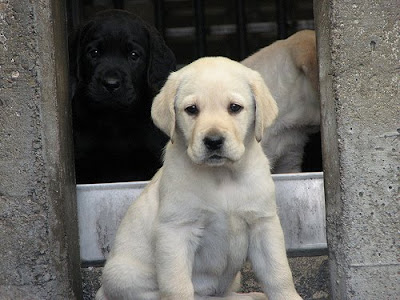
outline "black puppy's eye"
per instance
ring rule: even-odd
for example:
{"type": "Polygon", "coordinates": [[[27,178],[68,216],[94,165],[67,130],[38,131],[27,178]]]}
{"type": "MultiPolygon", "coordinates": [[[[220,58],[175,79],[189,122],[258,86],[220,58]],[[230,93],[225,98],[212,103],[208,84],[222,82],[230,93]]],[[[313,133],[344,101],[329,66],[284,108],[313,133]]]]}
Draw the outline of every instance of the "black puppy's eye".
{"type": "Polygon", "coordinates": [[[97,49],[93,49],[89,51],[89,55],[93,58],[97,58],[100,54],[100,51],[97,49]]]}
{"type": "Polygon", "coordinates": [[[199,111],[196,105],[191,105],[185,108],[185,112],[189,114],[190,115],[194,116],[198,114],[199,112],[199,111]]]}
{"type": "Polygon", "coordinates": [[[139,58],[139,54],[135,51],[131,51],[129,55],[130,58],[134,60],[137,60],[139,58]]]}
{"type": "Polygon", "coordinates": [[[241,105],[235,103],[231,103],[229,106],[229,112],[236,114],[240,112],[243,108],[241,105]]]}

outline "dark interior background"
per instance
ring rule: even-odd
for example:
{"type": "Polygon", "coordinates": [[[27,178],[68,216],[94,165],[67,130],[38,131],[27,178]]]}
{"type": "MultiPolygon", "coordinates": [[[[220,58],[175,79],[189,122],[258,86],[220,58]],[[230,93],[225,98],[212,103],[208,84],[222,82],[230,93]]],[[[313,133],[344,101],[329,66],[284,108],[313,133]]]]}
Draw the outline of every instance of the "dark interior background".
{"type": "Polygon", "coordinates": [[[191,0],[167,0],[163,1],[149,0],[67,0],[68,6],[68,21],[70,31],[77,27],[79,23],[89,18],[98,11],[113,8],[121,8],[135,13],[154,26],[162,33],[168,45],[175,53],[179,65],[184,65],[201,56],[210,56],[221,55],[237,60],[242,59],[278,39],[282,39],[302,29],[313,29],[314,25],[313,18],[313,0],[307,0],[230,0],[212,0],[207,1],[191,0]],[[199,30],[205,34],[200,38],[196,33],[196,25],[200,26],[199,30]],[[244,35],[240,36],[241,32],[240,24],[244,25],[244,35]],[[199,40],[205,41],[204,49],[198,49],[203,47],[199,40]]]}
{"type": "MultiPolygon", "coordinates": [[[[167,44],[175,54],[179,68],[202,56],[225,56],[235,60],[241,60],[278,39],[283,39],[298,31],[305,29],[314,29],[313,10],[313,0],[212,0],[207,1],[199,0],[167,0],[163,1],[153,0],[67,0],[68,22],[69,33],[73,33],[80,23],[85,21],[99,11],[114,8],[124,9],[133,12],[158,29],[163,36],[167,44]]],[[[320,143],[321,144],[319,133],[312,136],[306,148],[302,171],[322,171],[320,143]]]]}

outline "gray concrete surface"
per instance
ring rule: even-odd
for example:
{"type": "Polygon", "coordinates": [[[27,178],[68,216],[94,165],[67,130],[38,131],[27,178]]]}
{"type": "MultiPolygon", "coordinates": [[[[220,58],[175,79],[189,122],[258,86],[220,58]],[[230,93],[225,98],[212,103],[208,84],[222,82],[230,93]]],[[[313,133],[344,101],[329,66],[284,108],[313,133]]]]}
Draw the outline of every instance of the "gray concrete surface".
{"type": "Polygon", "coordinates": [[[66,89],[67,69],[65,32],[64,1],[0,0],[0,254],[0,299],[72,299],[81,296],[78,237],[73,169],[72,150],[68,97],[66,89]]]}
{"type": "Polygon", "coordinates": [[[331,1],[314,1],[314,14],[316,19],[320,66],[320,86],[322,110],[322,127],[327,217],[327,235],[330,261],[331,293],[333,299],[399,299],[400,293],[399,231],[400,226],[399,209],[399,185],[400,105],[399,101],[400,73],[400,1],[367,1],[331,1]]]}
{"type": "MultiPolygon", "coordinates": [[[[329,285],[328,264],[328,260],[326,256],[319,256],[317,257],[304,257],[290,258],[289,263],[291,267],[296,288],[300,295],[306,300],[329,300],[329,285]]],[[[82,268],[83,286],[83,300],[90,300],[94,299],[95,294],[100,286],[100,281],[102,269],[101,267],[91,267],[87,268],[82,268]]],[[[251,266],[248,264],[242,268],[242,284],[240,292],[244,292],[261,291],[260,287],[252,271],[251,266]]]]}

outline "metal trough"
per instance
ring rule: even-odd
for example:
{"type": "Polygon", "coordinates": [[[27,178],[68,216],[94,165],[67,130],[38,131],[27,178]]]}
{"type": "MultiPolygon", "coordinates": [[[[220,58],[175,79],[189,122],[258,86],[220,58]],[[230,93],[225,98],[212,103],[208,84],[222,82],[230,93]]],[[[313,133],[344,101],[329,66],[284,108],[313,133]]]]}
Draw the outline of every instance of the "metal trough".
{"type": "MultiPolygon", "coordinates": [[[[273,176],[276,187],[276,195],[280,218],[285,234],[286,246],[289,256],[299,256],[325,254],[327,249],[325,229],[325,207],[323,181],[323,173],[315,173],[279,174],[273,176]]],[[[93,184],[77,185],[78,212],[81,262],[85,265],[102,264],[110,251],[117,228],[127,208],[140,194],[148,182],[127,182],[123,183],[93,184]]]]}

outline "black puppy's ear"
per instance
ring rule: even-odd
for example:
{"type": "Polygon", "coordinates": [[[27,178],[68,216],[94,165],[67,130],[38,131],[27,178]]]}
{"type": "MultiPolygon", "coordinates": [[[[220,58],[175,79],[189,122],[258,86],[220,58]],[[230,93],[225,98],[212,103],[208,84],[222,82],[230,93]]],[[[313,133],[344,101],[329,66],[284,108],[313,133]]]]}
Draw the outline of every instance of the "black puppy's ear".
{"type": "Polygon", "coordinates": [[[84,51],[81,47],[83,37],[84,37],[89,29],[93,25],[94,21],[90,21],[75,29],[68,37],[69,62],[69,69],[70,91],[71,98],[74,95],[78,84],[81,79],[80,60],[82,55],[84,55],[84,51]]]}
{"type": "Polygon", "coordinates": [[[176,70],[176,61],[175,56],[170,48],[166,44],[164,40],[158,31],[151,27],[147,27],[148,31],[150,44],[150,55],[147,72],[147,78],[149,87],[154,96],[160,91],[160,90],[166,81],[170,73],[176,70]]]}
{"type": "Polygon", "coordinates": [[[82,48],[82,43],[86,36],[89,30],[94,26],[95,22],[93,19],[78,27],[73,33],[69,35],[68,41],[69,55],[69,64],[70,76],[74,79],[76,84],[82,79],[80,67],[81,56],[85,55],[84,50],[86,50],[82,48]]]}

